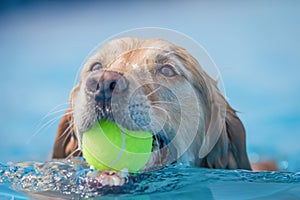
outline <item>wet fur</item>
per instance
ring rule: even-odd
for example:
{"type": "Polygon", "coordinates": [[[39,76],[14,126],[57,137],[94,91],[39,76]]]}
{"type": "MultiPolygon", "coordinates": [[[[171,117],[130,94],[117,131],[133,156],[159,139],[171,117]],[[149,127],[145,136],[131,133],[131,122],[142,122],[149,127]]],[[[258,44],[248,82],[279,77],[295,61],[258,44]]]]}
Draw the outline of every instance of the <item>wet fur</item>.
{"type": "MultiPolygon", "coordinates": [[[[85,96],[81,91],[88,73],[85,69],[94,63],[99,61],[110,70],[122,73],[129,72],[129,76],[138,77],[148,77],[157,81],[147,70],[153,63],[165,62],[165,60],[172,60],[178,67],[179,72],[182,76],[176,80],[158,79],[173,88],[179,95],[187,95],[183,92],[189,93],[194,92],[197,98],[198,105],[193,105],[195,101],[190,99],[184,101],[187,112],[181,114],[185,118],[190,120],[183,120],[183,127],[179,133],[182,141],[186,138],[192,137],[190,128],[193,121],[199,121],[198,129],[192,143],[179,161],[187,162],[198,167],[233,169],[251,169],[246,151],[245,130],[243,125],[235,112],[226,101],[220,92],[217,87],[217,83],[206,74],[201,68],[198,62],[184,49],[161,39],[148,39],[124,38],[109,42],[96,51],[87,61],[83,67],[79,84],[75,86],[71,94],[70,107],[69,111],[63,118],[59,126],[53,151],[52,158],[65,158],[70,155],[80,155],[77,150],[80,149],[81,138],[83,131],[97,121],[94,116],[80,116],[78,109],[89,109],[82,106],[85,96]],[[183,91],[177,88],[183,83],[176,83],[181,80],[187,80],[193,88],[187,91],[183,91]],[[133,70],[134,62],[146,67],[137,71],[133,70]],[[193,113],[193,108],[197,108],[202,112],[198,113],[193,113]],[[123,55],[118,57],[115,55],[123,55]]],[[[168,164],[176,154],[178,152],[185,150],[180,148],[186,144],[176,142],[174,146],[164,150],[159,161],[154,156],[148,164],[150,168],[158,163],[168,164]]],[[[135,128],[130,121],[121,121],[130,128],[135,128]]],[[[175,127],[177,123],[176,117],[172,117],[170,124],[175,127]]],[[[153,98],[159,98],[164,95],[163,90],[156,94],[153,98]]],[[[140,84],[141,80],[137,79],[130,82],[131,85],[140,84]],[[139,83],[133,83],[137,80],[139,83]]],[[[149,93],[155,89],[150,87],[144,89],[149,93]]],[[[156,111],[159,120],[161,113],[156,111]]],[[[184,90],[189,86],[182,86],[184,90]]],[[[88,113],[95,112],[90,109],[88,113]]],[[[175,112],[168,113],[173,116],[175,112]]]]}

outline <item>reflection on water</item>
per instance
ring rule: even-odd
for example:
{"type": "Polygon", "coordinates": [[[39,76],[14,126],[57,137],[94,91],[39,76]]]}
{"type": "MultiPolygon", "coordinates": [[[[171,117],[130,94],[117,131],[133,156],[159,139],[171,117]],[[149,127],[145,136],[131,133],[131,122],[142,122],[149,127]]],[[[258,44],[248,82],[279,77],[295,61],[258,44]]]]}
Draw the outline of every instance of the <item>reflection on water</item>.
{"type": "Polygon", "coordinates": [[[182,197],[196,199],[202,198],[211,199],[237,199],[268,198],[273,199],[280,198],[300,198],[300,173],[280,172],[255,172],[240,170],[222,170],[194,168],[181,165],[171,166],[164,169],[148,173],[132,175],[128,176],[127,172],[122,172],[115,174],[110,173],[110,175],[88,168],[86,164],[82,158],[75,158],[75,159],[63,161],[52,161],[44,163],[32,162],[19,163],[12,165],[0,165],[0,198],[9,198],[13,196],[16,198],[27,198],[20,193],[23,193],[30,197],[40,198],[53,197],[59,197],[68,199],[84,197],[89,198],[103,196],[107,198],[112,198],[116,197],[121,198],[139,199],[143,198],[147,199],[152,198],[163,197],[167,199],[178,198],[182,197]],[[116,184],[122,186],[110,186],[116,184]]]}

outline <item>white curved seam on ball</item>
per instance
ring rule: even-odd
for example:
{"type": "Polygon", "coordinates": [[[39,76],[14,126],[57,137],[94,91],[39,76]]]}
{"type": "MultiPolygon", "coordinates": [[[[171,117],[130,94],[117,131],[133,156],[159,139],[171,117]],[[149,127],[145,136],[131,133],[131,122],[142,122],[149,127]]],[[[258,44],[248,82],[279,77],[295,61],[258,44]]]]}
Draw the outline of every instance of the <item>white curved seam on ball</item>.
{"type": "Polygon", "coordinates": [[[116,162],[120,159],[124,152],[126,147],[126,134],[122,131],[124,130],[119,130],[121,131],[122,141],[122,145],[121,150],[114,161],[111,162],[108,166],[108,168],[112,168],[113,165],[117,163],[116,162]]]}

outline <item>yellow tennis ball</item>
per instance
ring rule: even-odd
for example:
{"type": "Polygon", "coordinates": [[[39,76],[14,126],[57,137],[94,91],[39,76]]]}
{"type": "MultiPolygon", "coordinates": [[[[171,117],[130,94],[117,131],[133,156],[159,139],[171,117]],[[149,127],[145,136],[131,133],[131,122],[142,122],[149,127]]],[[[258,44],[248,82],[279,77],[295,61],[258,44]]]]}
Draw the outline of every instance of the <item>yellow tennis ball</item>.
{"type": "Polygon", "coordinates": [[[83,156],[86,159],[87,163],[95,167],[95,169],[102,170],[113,170],[120,171],[126,169],[130,172],[136,172],[144,167],[148,160],[151,154],[152,148],[152,143],[153,141],[151,132],[141,131],[130,131],[126,129],[122,128],[120,129],[114,122],[106,120],[102,120],[95,124],[93,127],[83,134],[82,142],[82,146],[83,156]]]}

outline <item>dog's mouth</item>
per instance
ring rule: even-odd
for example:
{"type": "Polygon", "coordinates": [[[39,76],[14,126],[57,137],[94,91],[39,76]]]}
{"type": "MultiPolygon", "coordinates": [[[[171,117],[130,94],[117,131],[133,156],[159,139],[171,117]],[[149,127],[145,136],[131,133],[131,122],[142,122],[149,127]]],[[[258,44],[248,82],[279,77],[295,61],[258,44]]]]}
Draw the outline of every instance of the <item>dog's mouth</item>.
{"type": "Polygon", "coordinates": [[[102,104],[98,103],[95,105],[96,117],[97,121],[99,121],[103,119],[107,119],[108,120],[113,121],[115,122],[112,111],[111,104],[102,104]]]}
{"type": "MultiPolygon", "coordinates": [[[[116,116],[113,116],[117,113],[113,113],[111,104],[107,103],[108,104],[97,104],[95,105],[96,115],[97,121],[103,120],[107,120],[117,123],[115,119],[116,116]]],[[[152,133],[153,142],[152,143],[152,152],[157,151],[158,151],[163,148],[169,144],[169,141],[165,135],[166,131],[164,130],[160,130],[159,132],[155,133],[153,131],[149,131],[152,133]]],[[[123,127],[125,126],[123,124],[118,124],[123,127]]],[[[139,130],[143,130],[142,128],[139,130]]],[[[126,125],[125,128],[127,128],[126,125]]]]}

